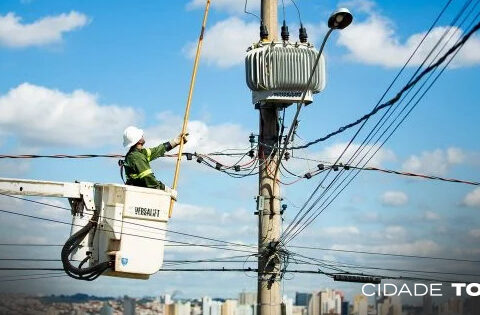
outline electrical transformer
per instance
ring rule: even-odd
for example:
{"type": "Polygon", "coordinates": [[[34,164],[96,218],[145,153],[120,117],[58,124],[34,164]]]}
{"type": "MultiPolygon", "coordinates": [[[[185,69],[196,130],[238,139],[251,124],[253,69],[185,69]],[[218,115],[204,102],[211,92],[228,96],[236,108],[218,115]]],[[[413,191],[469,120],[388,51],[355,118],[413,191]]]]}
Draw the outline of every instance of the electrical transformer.
{"type": "Polygon", "coordinates": [[[278,104],[279,107],[285,107],[293,103],[301,101],[302,95],[305,92],[304,104],[310,104],[313,100],[313,94],[317,93],[323,90],[326,82],[325,71],[325,60],[323,55],[321,56],[317,67],[312,79],[310,86],[307,86],[310,75],[318,55],[318,51],[314,47],[307,43],[298,43],[273,42],[269,43],[259,43],[249,48],[245,59],[246,79],[247,84],[252,92],[252,100],[253,104],[265,102],[278,104]]]}

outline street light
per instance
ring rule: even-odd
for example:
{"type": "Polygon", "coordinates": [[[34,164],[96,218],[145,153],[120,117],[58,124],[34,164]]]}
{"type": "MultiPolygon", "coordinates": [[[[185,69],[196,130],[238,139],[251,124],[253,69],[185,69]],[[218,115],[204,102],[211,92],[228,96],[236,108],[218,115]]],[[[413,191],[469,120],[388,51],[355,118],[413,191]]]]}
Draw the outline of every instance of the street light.
{"type": "MultiPolygon", "coordinates": [[[[310,86],[327,40],[331,33],[336,29],[343,29],[350,25],[353,20],[353,16],[348,9],[344,8],[340,8],[331,14],[328,20],[328,25],[329,29],[324,38],[320,48],[318,54],[306,85],[305,91],[303,91],[301,99],[297,106],[297,110],[294,117],[292,126],[294,126],[297,122],[298,117],[308,89],[310,86]]],[[[283,157],[293,132],[294,128],[290,128],[287,137],[286,137],[284,146],[281,151],[279,157],[279,161],[283,157]]],[[[278,163],[275,172],[275,176],[277,175],[278,169],[279,164],[278,163]]]]}
{"type": "Polygon", "coordinates": [[[329,18],[328,23],[328,27],[332,29],[343,29],[347,27],[352,22],[353,18],[353,17],[349,10],[345,8],[340,8],[332,14],[329,18]]]}
{"type": "Polygon", "coordinates": [[[329,30],[325,36],[319,51],[319,57],[323,51],[326,42],[333,30],[338,29],[343,29],[350,25],[353,20],[353,16],[348,9],[344,8],[340,8],[331,14],[328,20],[328,24],[329,30]]]}
{"type": "MultiPolygon", "coordinates": [[[[306,89],[302,95],[302,99],[299,106],[300,107],[304,100],[306,94],[306,90],[310,87],[314,74],[316,70],[321,56],[327,40],[332,32],[336,29],[343,29],[350,25],[353,20],[353,16],[347,8],[341,8],[332,13],[328,20],[328,25],[329,29],[324,38],[319,50],[316,60],[312,69],[308,80],[306,89]]],[[[294,121],[295,123],[298,115],[296,115],[294,121]]],[[[287,142],[289,141],[290,135],[287,138],[287,142]]],[[[297,113],[300,111],[297,109],[297,113]]]]}

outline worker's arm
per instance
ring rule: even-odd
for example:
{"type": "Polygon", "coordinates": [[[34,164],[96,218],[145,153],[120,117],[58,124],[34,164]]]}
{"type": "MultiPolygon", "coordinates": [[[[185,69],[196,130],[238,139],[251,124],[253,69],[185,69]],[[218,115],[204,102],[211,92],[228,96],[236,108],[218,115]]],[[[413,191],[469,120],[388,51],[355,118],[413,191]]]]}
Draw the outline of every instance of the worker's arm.
{"type": "MultiPolygon", "coordinates": [[[[148,161],[151,161],[158,158],[162,156],[164,156],[165,152],[167,152],[179,145],[182,138],[181,134],[175,138],[156,147],[150,148],[145,149],[145,153],[148,161]]],[[[183,134],[183,139],[184,143],[186,143],[188,134],[187,132],[184,136],[183,134]]]]}
{"type": "Polygon", "coordinates": [[[149,161],[151,161],[163,156],[164,156],[165,152],[166,152],[172,149],[171,145],[167,142],[162,144],[161,144],[156,147],[150,148],[146,148],[144,152],[146,154],[148,162],[149,161]]]}

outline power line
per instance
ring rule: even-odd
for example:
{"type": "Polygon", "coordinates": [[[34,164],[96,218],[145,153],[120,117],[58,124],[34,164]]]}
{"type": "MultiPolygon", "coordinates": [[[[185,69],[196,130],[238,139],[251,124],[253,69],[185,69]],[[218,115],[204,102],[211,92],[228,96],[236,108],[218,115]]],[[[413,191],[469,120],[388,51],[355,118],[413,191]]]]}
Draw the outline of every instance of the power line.
{"type": "MultiPolygon", "coordinates": [[[[459,50],[458,48],[465,43],[472,34],[480,29],[480,21],[463,37],[440,58],[435,64],[442,64],[438,61],[445,61],[447,55],[448,57],[450,53],[455,51],[455,54],[449,59],[447,63],[440,72],[435,78],[402,119],[390,133],[388,136],[363,165],[362,167],[364,167],[390,138],[393,134],[417,105],[419,102],[433,85],[443,72],[453,59],[459,50]]],[[[328,200],[342,184],[346,179],[346,177],[322,204],[317,210],[323,207],[317,214],[313,213],[308,220],[301,228],[296,231],[294,235],[290,237],[289,241],[295,237],[316,219],[338,196],[352,181],[359,173],[358,170],[354,175],[333,198],[329,202],[328,200]],[[324,207],[323,205],[328,201],[328,202],[324,207]]],[[[408,106],[413,98],[417,94],[415,94],[410,101],[406,106],[408,106]]],[[[419,90],[424,86],[426,82],[421,86],[419,90]]],[[[368,154],[373,147],[373,145],[367,153],[368,154]]],[[[359,161],[356,166],[358,166],[361,161],[359,161]]],[[[323,196],[325,192],[321,195],[323,196]]]]}
{"type": "Polygon", "coordinates": [[[395,103],[399,101],[404,93],[413,87],[427,74],[435,69],[451,54],[455,52],[455,50],[462,46],[467,39],[477,30],[475,29],[468,34],[467,35],[466,40],[457,44],[448,51],[445,55],[432,65],[428,67],[420,73],[417,77],[402,88],[393,98],[386,102],[376,107],[370,112],[353,122],[343,126],[332,132],[322,137],[315,140],[309,142],[304,145],[292,147],[289,147],[289,149],[303,149],[308,147],[314,144],[325,141],[332,137],[341,133],[367,120],[385,108],[393,106],[395,103]]]}
{"type": "MultiPolygon", "coordinates": [[[[116,153],[114,154],[59,154],[44,155],[28,154],[22,154],[12,155],[0,154],[0,159],[33,159],[40,158],[63,159],[78,159],[101,158],[124,158],[126,155],[116,153]]],[[[216,152],[211,153],[203,154],[200,155],[219,156],[240,156],[245,154],[243,153],[234,153],[216,152]]],[[[182,156],[195,156],[201,153],[193,152],[183,152],[182,156]]],[[[166,154],[159,158],[171,158],[178,157],[178,154],[166,154]]],[[[225,150],[230,150],[229,148],[225,150]]]]}
{"type": "Polygon", "coordinates": [[[5,279],[13,278],[18,277],[30,277],[41,276],[60,275],[66,275],[62,272],[51,272],[47,273],[38,273],[20,274],[12,275],[0,276],[0,280],[5,279]]]}
{"type": "MultiPolygon", "coordinates": [[[[200,247],[203,247],[217,249],[232,251],[253,253],[253,252],[245,250],[231,248],[223,247],[218,247],[214,244],[197,244],[179,241],[175,241],[164,239],[151,237],[135,234],[127,233],[123,233],[123,235],[133,236],[141,238],[156,240],[169,242],[178,244],[182,244],[200,247]]],[[[0,209],[0,212],[5,213],[41,220],[45,221],[72,226],[72,225],[77,226],[81,226],[83,225],[74,224],[58,220],[29,215],[11,211],[2,209],[0,209]]],[[[112,230],[108,230],[99,228],[96,229],[99,230],[108,232],[112,232],[112,230]]]]}
{"type": "MultiPolygon", "coordinates": [[[[315,176],[330,168],[335,168],[339,169],[342,168],[346,170],[353,169],[371,171],[377,171],[385,173],[398,175],[410,177],[415,177],[434,180],[456,183],[466,184],[470,185],[479,186],[480,182],[464,180],[452,178],[448,178],[434,175],[429,175],[417,173],[387,169],[375,167],[359,167],[352,165],[340,163],[338,165],[330,164],[329,168],[327,166],[329,162],[319,161],[321,160],[308,159],[313,161],[325,163],[324,169],[320,170],[318,168],[313,170],[314,171],[309,171],[302,176],[302,175],[295,174],[287,169],[282,164],[282,168],[289,173],[289,174],[298,178],[304,179],[315,176]],[[309,174],[310,176],[306,175],[309,174]]],[[[305,158],[291,157],[297,159],[303,159],[305,158]]]]}
{"type": "MultiPolygon", "coordinates": [[[[110,220],[122,222],[124,224],[128,224],[147,228],[155,230],[163,231],[184,236],[207,240],[226,244],[245,247],[253,248],[256,247],[252,245],[248,245],[237,243],[206,237],[201,236],[188,233],[181,232],[168,229],[164,229],[156,227],[152,227],[144,224],[129,222],[124,222],[123,220],[114,218],[104,217],[106,219],[110,219],[110,220]]],[[[26,198],[11,195],[0,192],[0,195],[29,202],[47,206],[68,211],[71,211],[71,209],[64,207],[54,205],[26,198]]]]}
{"type": "MultiPolygon", "coordinates": [[[[445,61],[451,54],[455,53],[450,59],[443,69],[433,82],[429,86],[420,97],[416,102],[414,106],[420,101],[428,90],[443,72],[445,69],[462,46],[469,38],[470,36],[480,28],[480,23],[474,27],[466,34],[439,59],[428,67],[423,71],[415,78],[410,81],[406,86],[414,87],[412,84],[417,83],[421,77],[433,70],[445,61]]],[[[353,178],[349,181],[333,199],[315,215],[315,212],[307,219],[307,223],[304,223],[302,228],[296,229],[294,234],[290,238],[290,240],[294,238],[297,235],[317,217],[325,208],[329,206],[338,195],[352,180],[358,173],[358,171],[353,178]]],[[[289,233],[298,226],[299,222],[304,219],[306,215],[313,208],[332,186],[337,180],[342,172],[340,172],[320,196],[309,209],[300,219],[300,221],[296,222],[293,229],[291,227],[288,232],[289,233]]],[[[385,143],[404,120],[407,117],[405,116],[402,120],[383,143],[385,143]]],[[[331,195],[326,199],[328,200],[338,188],[345,180],[345,178],[337,187],[331,195]]],[[[324,201],[317,210],[324,205],[326,201],[324,201]]],[[[380,146],[375,152],[374,154],[379,151],[380,146]]],[[[342,154],[342,155],[346,152],[346,148],[342,154]]],[[[368,161],[364,165],[374,156],[372,155],[368,161]]],[[[312,195],[307,202],[308,203],[311,199],[312,195]]],[[[407,115],[411,112],[412,108],[407,114],[407,115]]],[[[426,84],[424,83],[420,89],[426,84]]],[[[328,176],[328,172],[324,179],[328,176]]],[[[358,148],[357,151],[358,152],[360,148],[358,148]]],[[[415,97],[418,92],[414,95],[415,97]]],[[[349,161],[352,160],[353,156],[349,161]]],[[[360,163],[359,161],[356,166],[360,163]]],[[[350,145],[352,141],[348,144],[350,145]]]]}
{"type": "Polygon", "coordinates": [[[64,245],[62,244],[35,244],[29,243],[31,244],[25,243],[0,243],[0,246],[9,246],[16,247],[14,246],[21,247],[60,247],[64,245]]]}
{"type": "Polygon", "coordinates": [[[289,247],[293,248],[306,249],[337,252],[350,253],[360,254],[373,255],[388,256],[408,258],[424,259],[439,260],[475,263],[480,263],[480,260],[474,260],[454,258],[438,257],[430,256],[408,255],[403,254],[387,253],[382,252],[362,251],[351,250],[335,249],[318,247],[314,247],[295,245],[289,245],[289,247]]]}
{"type": "Polygon", "coordinates": [[[375,270],[388,271],[401,272],[431,274],[447,275],[462,276],[469,276],[480,277],[480,274],[465,273],[442,271],[424,270],[401,269],[385,267],[365,266],[340,262],[334,262],[318,259],[311,258],[306,256],[301,256],[315,261],[321,266],[331,266],[345,268],[352,268],[362,270],[375,270]]]}
{"type": "Polygon", "coordinates": [[[4,282],[8,282],[25,281],[42,279],[47,279],[64,277],[68,277],[67,275],[63,274],[59,274],[55,275],[43,276],[34,277],[20,278],[14,279],[10,279],[0,280],[0,283],[4,282]]]}

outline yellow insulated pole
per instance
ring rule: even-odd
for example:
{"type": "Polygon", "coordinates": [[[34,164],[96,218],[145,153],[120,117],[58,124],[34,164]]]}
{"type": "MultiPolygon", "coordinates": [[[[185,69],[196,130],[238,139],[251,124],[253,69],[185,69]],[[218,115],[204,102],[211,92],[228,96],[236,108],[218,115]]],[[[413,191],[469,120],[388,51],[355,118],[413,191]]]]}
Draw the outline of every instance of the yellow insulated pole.
{"type": "MultiPolygon", "coordinates": [[[[183,125],[182,130],[182,134],[185,134],[187,130],[188,121],[192,98],[195,84],[197,71],[204,34],[207,20],[208,13],[210,5],[210,0],[207,0],[200,34],[197,45],[196,53],[193,68],[188,97],[185,111],[183,125]]],[[[175,171],[173,182],[172,189],[176,190],[180,168],[180,164],[181,162],[184,142],[183,141],[183,137],[181,137],[175,171]]],[[[174,201],[173,197],[170,202],[169,213],[169,219],[171,216],[173,211],[174,201]]]]}

